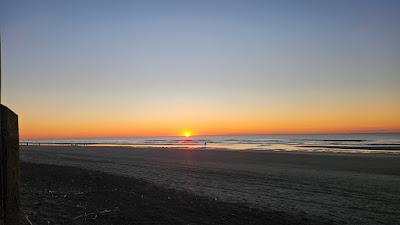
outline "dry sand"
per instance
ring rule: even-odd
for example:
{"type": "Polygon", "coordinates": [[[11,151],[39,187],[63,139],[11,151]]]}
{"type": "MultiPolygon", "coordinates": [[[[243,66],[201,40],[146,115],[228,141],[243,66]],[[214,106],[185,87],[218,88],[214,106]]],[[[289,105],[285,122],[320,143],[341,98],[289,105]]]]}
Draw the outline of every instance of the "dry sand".
{"type": "Polygon", "coordinates": [[[73,167],[30,163],[22,162],[21,166],[22,182],[22,204],[26,225],[38,224],[95,225],[208,225],[289,225],[293,224],[300,225],[330,225],[329,221],[309,215],[300,214],[296,215],[274,210],[252,208],[243,204],[222,202],[208,197],[194,195],[193,193],[171,189],[133,178],[113,175],[101,172],[73,167]]]}
{"type": "Polygon", "coordinates": [[[21,146],[21,159],[26,162],[70,166],[141,179],[161,186],[179,190],[183,190],[231,203],[244,203],[250,206],[262,209],[283,211],[289,214],[301,214],[324,218],[336,224],[399,224],[400,217],[400,155],[370,154],[345,154],[278,152],[243,152],[204,150],[142,149],[122,147],[101,147],[21,146]]]}

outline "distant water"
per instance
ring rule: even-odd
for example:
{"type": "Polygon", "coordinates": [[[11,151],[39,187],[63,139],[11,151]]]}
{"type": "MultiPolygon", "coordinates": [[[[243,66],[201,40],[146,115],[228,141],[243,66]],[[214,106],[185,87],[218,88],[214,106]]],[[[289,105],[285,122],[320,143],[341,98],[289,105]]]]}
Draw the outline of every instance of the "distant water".
{"type": "Polygon", "coordinates": [[[400,154],[400,133],[370,133],[366,134],[320,134],[312,135],[308,134],[298,135],[242,135],[202,136],[184,137],[176,136],[132,137],[110,138],[61,139],[43,139],[21,140],[21,145],[31,144],[54,145],[67,145],[114,146],[149,147],[174,148],[186,148],[217,149],[240,150],[244,151],[248,150],[259,151],[301,151],[324,152],[347,152],[370,153],[376,152],[385,153],[396,153],[400,154]]]}

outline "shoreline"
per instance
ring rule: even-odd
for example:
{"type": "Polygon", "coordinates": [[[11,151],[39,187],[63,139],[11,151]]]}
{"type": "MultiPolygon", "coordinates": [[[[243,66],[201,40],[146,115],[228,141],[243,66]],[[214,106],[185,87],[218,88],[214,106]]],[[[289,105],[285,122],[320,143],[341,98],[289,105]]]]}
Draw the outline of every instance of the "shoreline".
{"type": "Polygon", "coordinates": [[[245,149],[233,149],[225,147],[198,147],[200,146],[192,147],[184,146],[180,147],[172,146],[155,146],[144,144],[108,144],[100,143],[102,144],[94,143],[39,143],[21,144],[20,142],[19,146],[23,148],[36,147],[74,147],[97,148],[105,147],[114,148],[127,148],[135,150],[149,149],[156,150],[179,150],[202,151],[217,151],[240,152],[252,152],[279,153],[302,154],[316,154],[339,155],[383,155],[400,155],[400,146],[343,146],[321,145],[299,145],[294,147],[303,148],[305,149],[301,150],[290,150],[281,148],[271,149],[259,149],[255,148],[245,149]],[[327,151],[322,149],[312,150],[308,150],[304,148],[320,148],[333,149],[332,151],[327,151]],[[342,150],[367,150],[358,152],[354,151],[349,151],[347,152],[342,150]],[[335,148],[338,151],[334,151],[335,148]]]}

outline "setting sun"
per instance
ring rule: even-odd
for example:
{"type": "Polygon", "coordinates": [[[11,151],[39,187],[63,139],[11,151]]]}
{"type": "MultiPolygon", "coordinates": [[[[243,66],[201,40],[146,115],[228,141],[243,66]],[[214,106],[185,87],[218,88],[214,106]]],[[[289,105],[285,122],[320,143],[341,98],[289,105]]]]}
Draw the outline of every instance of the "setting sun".
{"type": "Polygon", "coordinates": [[[188,137],[190,137],[192,135],[191,131],[186,130],[186,131],[183,132],[183,136],[188,137]]]}

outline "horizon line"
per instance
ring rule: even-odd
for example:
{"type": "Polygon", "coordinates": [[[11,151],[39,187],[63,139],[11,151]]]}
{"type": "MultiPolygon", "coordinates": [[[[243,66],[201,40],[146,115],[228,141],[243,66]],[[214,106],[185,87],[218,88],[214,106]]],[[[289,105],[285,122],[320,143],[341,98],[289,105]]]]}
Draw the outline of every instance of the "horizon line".
{"type": "MultiPolygon", "coordinates": [[[[281,132],[269,133],[236,133],[214,134],[197,134],[191,136],[193,137],[217,136],[254,136],[261,135],[259,136],[266,135],[324,135],[357,134],[400,134],[400,130],[395,130],[393,131],[349,131],[327,132],[285,132],[279,133],[281,132]]],[[[37,137],[20,137],[20,140],[39,139],[87,139],[118,138],[122,138],[145,137],[182,137],[182,135],[124,135],[120,136],[116,135],[116,136],[64,136],[55,137],[57,136],[37,137]]]]}

